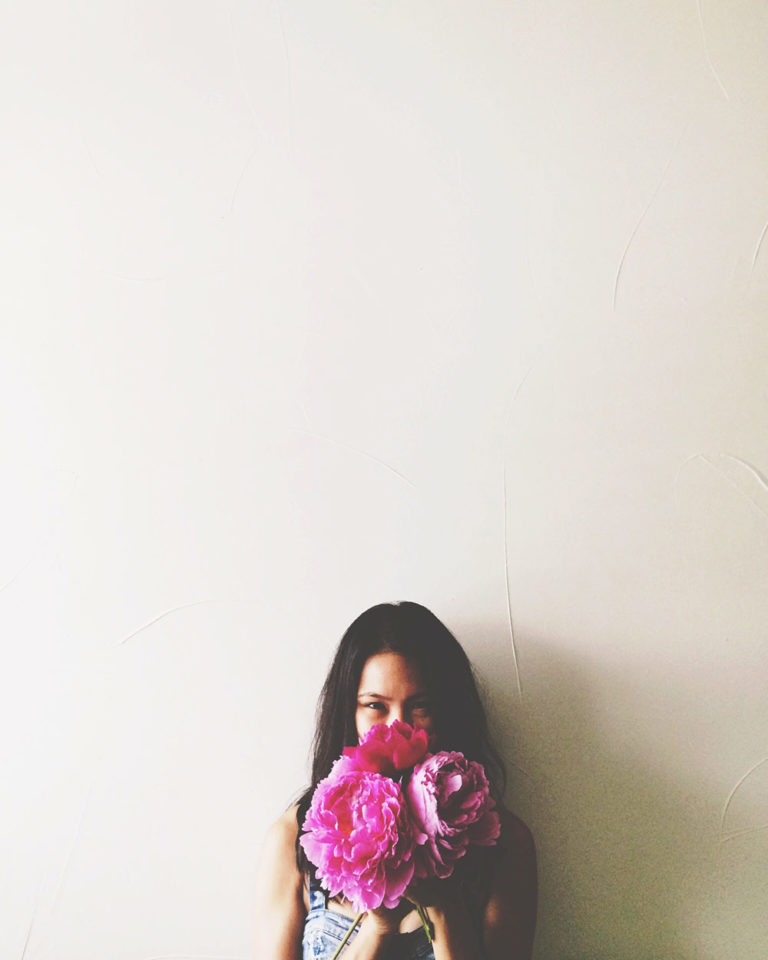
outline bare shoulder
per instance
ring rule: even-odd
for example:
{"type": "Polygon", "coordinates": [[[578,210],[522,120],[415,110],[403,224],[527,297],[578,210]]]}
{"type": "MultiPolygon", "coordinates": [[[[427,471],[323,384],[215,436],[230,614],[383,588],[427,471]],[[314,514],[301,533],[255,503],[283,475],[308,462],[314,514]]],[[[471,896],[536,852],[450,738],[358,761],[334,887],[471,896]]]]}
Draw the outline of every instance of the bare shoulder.
{"type": "Polygon", "coordinates": [[[498,808],[501,825],[501,832],[498,843],[501,853],[498,863],[497,874],[497,881],[500,887],[514,887],[518,897],[525,892],[529,895],[535,895],[537,881],[537,861],[535,843],[531,830],[522,819],[503,807],[498,808]]]}
{"type": "Polygon", "coordinates": [[[278,852],[285,853],[289,847],[293,855],[298,831],[297,814],[297,804],[288,809],[275,821],[270,825],[264,840],[264,851],[274,849],[278,852]]]}
{"type": "Polygon", "coordinates": [[[522,856],[528,857],[535,856],[535,843],[532,833],[523,820],[501,805],[498,810],[501,826],[500,844],[504,850],[515,857],[522,856]]]}

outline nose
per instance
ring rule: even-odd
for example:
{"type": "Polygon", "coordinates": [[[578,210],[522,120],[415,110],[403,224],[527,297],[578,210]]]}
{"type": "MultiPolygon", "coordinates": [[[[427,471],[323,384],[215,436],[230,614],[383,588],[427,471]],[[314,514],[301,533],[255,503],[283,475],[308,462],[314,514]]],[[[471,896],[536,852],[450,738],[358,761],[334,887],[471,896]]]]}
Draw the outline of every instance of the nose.
{"type": "Polygon", "coordinates": [[[390,715],[388,721],[388,725],[390,725],[396,720],[403,722],[407,722],[406,713],[404,705],[392,704],[390,710],[390,715]]]}

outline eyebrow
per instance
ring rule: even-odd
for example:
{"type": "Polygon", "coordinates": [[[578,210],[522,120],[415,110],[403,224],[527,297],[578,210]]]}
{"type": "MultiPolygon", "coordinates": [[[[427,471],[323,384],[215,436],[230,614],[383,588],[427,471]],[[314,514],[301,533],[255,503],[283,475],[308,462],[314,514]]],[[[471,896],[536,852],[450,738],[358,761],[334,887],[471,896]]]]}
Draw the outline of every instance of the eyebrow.
{"type": "MultiPolygon", "coordinates": [[[[358,700],[365,699],[375,699],[389,702],[393,699],[377,693],[371,692],[364,692],[359,694],[358,695],[358,700]]],[[[427,693],[419,691],[406,698],[406,702],[416,699],[425,697],[427,693]]]]}

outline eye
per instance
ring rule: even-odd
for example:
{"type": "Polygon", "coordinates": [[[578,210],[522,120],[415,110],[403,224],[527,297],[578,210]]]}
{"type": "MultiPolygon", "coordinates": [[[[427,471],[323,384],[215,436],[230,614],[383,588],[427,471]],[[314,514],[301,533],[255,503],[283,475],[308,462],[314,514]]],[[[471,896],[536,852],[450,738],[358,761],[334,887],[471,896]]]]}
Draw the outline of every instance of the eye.
{"type": "Polygon", "coordinates": [[[373,710],[377,712],[385,709],[384,704],[378,701],[372,701],[364,704],[365,707],[373,710]]]}
{"type": "Polygon", "coordinates": [[[426,716],[430,714],[430,705],[428,701],[424,700],[418,700],[413,703],[411,709],[412,714],[416,716],[426,716]]]}

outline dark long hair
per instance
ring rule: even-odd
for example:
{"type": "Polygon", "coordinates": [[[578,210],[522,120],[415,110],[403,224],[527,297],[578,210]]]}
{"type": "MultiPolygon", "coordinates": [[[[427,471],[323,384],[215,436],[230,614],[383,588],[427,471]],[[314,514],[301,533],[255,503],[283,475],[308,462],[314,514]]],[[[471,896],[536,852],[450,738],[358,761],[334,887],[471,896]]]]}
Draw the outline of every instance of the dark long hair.
{"type": "MultiPolygon", "coordinates": [[[[329,774],[332,766],[344,748],[358,743],[355,718],[360,677],[367,659],[378,653],[391,651],[402,655],[416,665],[426,686],[439,748],[460,751],[469,759],[483,764],[495,799],[500,802],[506,783],[503,761],[490,740],[486,718],[469,659],[456,638],[432,612],[420,604],[405,602],[374,605],[356,618],[342,637],[322,689],[318,703],[312,750],[311,784],[298,801],[297,820],[301,828],[316,785],[329,774]]],[[[305,871],[309,866],[297,838],[296,850],[298,866],[305,871]]]]}

